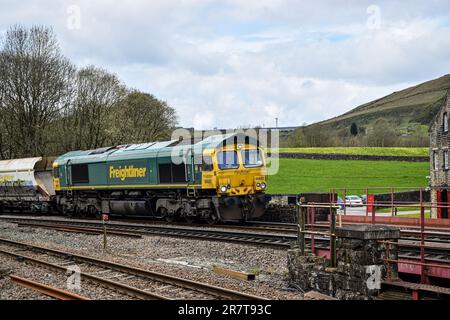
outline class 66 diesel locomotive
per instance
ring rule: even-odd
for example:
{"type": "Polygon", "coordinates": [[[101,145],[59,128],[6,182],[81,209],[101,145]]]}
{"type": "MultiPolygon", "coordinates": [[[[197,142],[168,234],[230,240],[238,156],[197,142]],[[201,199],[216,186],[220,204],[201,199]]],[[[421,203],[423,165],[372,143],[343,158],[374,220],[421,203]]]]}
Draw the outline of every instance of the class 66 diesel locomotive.
{"type": "MultiPolygon", "coordinates": [[[[22,206],[27,203],[32,207],[43,211],[52,208],[68,216],[97,216],[104,214],[127,216],[142,216],[163,219],[168,221],[183,220],[190,222],[237,222],[255,219],[263,215],[270,198],[265,192],[267,188],[267,171],[265,154],[257,139],[239,134],[211,136],[195,143],[178,140],[118,146],[86,151],[75,151],[64,154],[53,161],[51,174],[54,185],[45,187],[47,197],[40,196],[40,201],[33,201],[33,196],[22,202],[22,206]]],[[[38,196],[44,188],[35,178],[33,191],[38,196]]],[[[44,184],[48,185],[48,173],[44,184]]]]}

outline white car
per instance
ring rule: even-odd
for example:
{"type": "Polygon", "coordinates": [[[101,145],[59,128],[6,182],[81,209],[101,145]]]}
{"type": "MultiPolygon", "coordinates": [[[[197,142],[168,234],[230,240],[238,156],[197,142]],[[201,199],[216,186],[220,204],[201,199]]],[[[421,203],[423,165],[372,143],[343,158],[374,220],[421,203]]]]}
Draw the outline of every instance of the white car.
{"type": "Polygon", "coordinates": [[[363,200],[358,196],[354,195],[350,195],[345,197],[345,202],[346,206],[363,206],[363,200]]]}

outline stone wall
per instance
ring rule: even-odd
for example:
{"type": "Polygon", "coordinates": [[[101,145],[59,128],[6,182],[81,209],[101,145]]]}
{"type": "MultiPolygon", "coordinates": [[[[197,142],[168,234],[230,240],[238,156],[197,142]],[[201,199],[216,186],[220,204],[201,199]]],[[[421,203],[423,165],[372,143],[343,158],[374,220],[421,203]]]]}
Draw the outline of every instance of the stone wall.
{"type": "MultiPolygon", "coordinates": [[[[394,227],[375,225],[358,225],[342,227],[336,230],[337,240],[337,265],[334,269],[330,267],[330,261],[323,257],[318,257],[310,254],[303,256],[299,247],[288,250],[288,258],[289,280],[291,285],[305,292],[312,290],[343,300],[360,300],[373,299],[378,295],[382,280],[386,278],[388,274],[387,256],[387,244],[380,243],[381,240],[397,241],[400,235],[399,229],[394,227]]],[[[389,252],[389,259],[397,260],[398,255],[397,248],[394,244],[389,252]]],[[[390,270],[391,279],[399,276],[395,265],[391,265],[390,270]]]]}
{"type": "MultiPolygon", "coordinates": [[[[414,190],[412,191],[394,192],[394,202],[420,202],[420,190],[414,190]]],[[[388,204],[391,200],[391,194],[389,193],[385,193],[383,194],[375,194],[375,201],[384,202],[388,202],[388,204]]],[[[423,190],[422,193],[422,199],[425,203],[430,201],[430,191],[423,190]]],[[[400,206],[402,205],[398,205],[396,206],[400,206]]]]}
{"type": "MultiPolygon", "coordinates": [[[[429,162],[429,156],[388,156],[366,155],[360,155],[338,154],[321,154],[299,153],[279,153],[278,156],[280,158],[305,159],[326,160],[364,160],[387,161],[393,161],[416,162],[429,162]]],[[[269,158],[271,153],[268,153],[269,158]]]]}

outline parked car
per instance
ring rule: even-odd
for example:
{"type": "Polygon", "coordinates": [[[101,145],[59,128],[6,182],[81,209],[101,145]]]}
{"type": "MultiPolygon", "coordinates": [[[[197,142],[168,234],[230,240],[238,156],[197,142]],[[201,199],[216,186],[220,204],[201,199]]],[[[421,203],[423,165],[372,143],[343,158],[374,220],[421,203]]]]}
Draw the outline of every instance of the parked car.
{"type": "Polygon", "coordinates": [[[346,201],[345,201],[347,206],[352,206],[350,207],[357,206],[363,206],[363,202],[361,198],[362,197],[360,197],[356,195],[350,195],[345,197],[346,201]]]}
{"type": "Polygon", "coordinates": [[[339,196],[338,195],[337,202],[338,207],[339,205],[339,210],[343,210],[344,208],[344,203],[343,199],[339,196]]]}
{"type": "Polygon", "coordinates": [[[366,204],[367,200],[367,195],[365,194],[363,195],[361,195],[361,197],[363,204],[366,204]]]}

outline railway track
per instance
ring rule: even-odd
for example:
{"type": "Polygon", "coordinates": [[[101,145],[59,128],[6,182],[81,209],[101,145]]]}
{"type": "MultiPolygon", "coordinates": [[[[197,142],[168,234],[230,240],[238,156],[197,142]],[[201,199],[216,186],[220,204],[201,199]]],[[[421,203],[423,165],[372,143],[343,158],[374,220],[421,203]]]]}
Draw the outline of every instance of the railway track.
{"type": "MultiPolygon", "coordinates": [[[[179,237],[207,240],[232,242],[248,244],[269,246],[284,249],[290,248],[297,239],[294,229],[290,229],[290,233],[256,233],[254,228],[250,227],[251,232],[237,231],[226,231],[232,227],[222,230],[213,230],[202,228],[160,225],[112,222],[108,226],[108,230],[113,230],[120,233],[133,234],[137,236],[148,235],[153,235],[179,237]]],[[[73,228],[81,232],[85,229],[91,232],[94,230],[101,231],[102,223],[98,221],[94,221],[59,219],[54,220],[33,218],[15,218],[0,217],[2,219],[25,226],[35,227],[56,228],[57,230],[73,228]]],[[[439,238],[440,234],[435,232],[427,235],[425,246],[425,262],[443,264],[450,264],[450,247],[448,240],[439,238]]],[[[398,243],[399,258],[416,261],[420,261],[420,240],[412,235],[403,233],[401,238],[398,243]]],[[[329,238],[315,235],[315,248],[326,252],[329,248],[329,238]]],[[[306,239],[307,246],[311,248],[311,238],[307,234],[306,239]]],[[[280,225],[268,226],[272,228],[276,228],[280,225]]],[[[412,231],[413,235],[418,230],[412,230],[412,231]]],[[[285,229],[286,226],[281,226],[285,229]]]]}
{"type": "MultiPolygon", "coordinates": [[[[292,242],[296,241],[297,238],[295,234],[278,234],[263,232],[258,232],[232,231],[207,228],[201,228],[177,226],[171,226],[148,224],[124,223],[112,222],[107,225],[108,232],[111,231],[129,235],[139,236],[143,235],[181,237],[194,239],[198,239],[220,241],[258,245],[280,248],[290,248],[292,242]]],[[[48,219],[5,217],[0,217],[1,220],[16,223],[22,226],[39,227],[61,229],[85,230],[88,232],[95,230],[100,232],[103,227],[102,222],[88,220],[48,219]]]]}
{"type": "Polygon", "coordinates": [[[0,254],[11,256],[22,261],[64,273],[68,272],[68,266],[75,265],[82,270],[80,273],[81,279],[92,281],[105,287],[122,293],[138,299],[155,299],[159,300],[186,299],[221,299],[244,300],[260,300],[265,298],[207,284],[168,275],[113,262],[94,258],[86,256],[16,241],[0,238],[0,254]]]}
{"type": "MultiPolygon", "coordinates": [[[[139,237],[143,235],[154,235],[180,237],[241,243],[254,244],[283,248],[289,248],[292,243],[296,241],[297,228],[296,224],[250,222],[255,225],[247,226],[224,225],[208,226],[196,226],[181,224],[164,224],[146,223],[112,222],[108,224],[108,232],[111,234],[133,237],[139,237]]],[[[96,220],[51,219],[16,217],[0,217],[0,218],[23,226],[38,227],[90,233],[101,233],[102,223],[96,220]]],[[[446,244],[450,246],[450,230],[440,230],[427,230],[424,232],[426,243],[446,244]]],[[[420,241],[420,230],[408,227],[400,230],[402,240],[413,242],[420,241]]],[[[313,226],[317,229],[329,229],[328,223],[320,223],[313,226]]],[[[320,243],[321,237],[315,237],[320,243]]]]}

